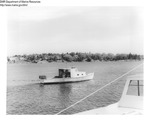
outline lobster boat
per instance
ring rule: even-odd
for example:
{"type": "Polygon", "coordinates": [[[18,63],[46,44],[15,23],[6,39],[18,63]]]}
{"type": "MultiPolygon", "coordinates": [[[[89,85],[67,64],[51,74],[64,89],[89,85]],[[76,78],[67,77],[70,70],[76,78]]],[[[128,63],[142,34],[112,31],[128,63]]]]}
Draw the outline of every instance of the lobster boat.
{"type": "Polygon", "coordinates": [[[77,71],[79,70],[75,67],[70,67],[72,68],[66,68],[58,69],[58,76],[56,76],[53,78],[49,79],[45,76],[43,75],[39,76],[39,80],[40,79],[42,84],[58,83],[65,83],[78,82],[92,80],[94,76],[94,73],[85,74],[87,73],[85,72],[77,71]]]}

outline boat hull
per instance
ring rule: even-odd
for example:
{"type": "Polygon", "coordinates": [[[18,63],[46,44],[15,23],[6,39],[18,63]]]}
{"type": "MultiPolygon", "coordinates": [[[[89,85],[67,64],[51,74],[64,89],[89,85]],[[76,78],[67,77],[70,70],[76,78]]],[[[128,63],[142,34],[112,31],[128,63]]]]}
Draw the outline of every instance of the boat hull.
{"type": "Polygon", "coordinates": [[[87,76],[73,78],[58,78],[46,79],[41,81],[42,84],[51,84],[64,83],[68,83],[79,82],[92,80],[94,76],[94,73],[90,73],[86,75],[87,76]]]}

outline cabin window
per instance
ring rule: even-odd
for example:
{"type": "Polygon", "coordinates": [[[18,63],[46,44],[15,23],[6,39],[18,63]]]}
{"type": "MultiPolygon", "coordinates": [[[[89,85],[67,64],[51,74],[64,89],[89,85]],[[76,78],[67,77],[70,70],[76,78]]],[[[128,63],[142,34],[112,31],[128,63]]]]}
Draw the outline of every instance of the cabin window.
{"type": "Polygon", "coordinates": [[[79,76],[79,74],[76,75],[79,76]]]}
{"type": "Polygon", "coordinates": [[[67,77],[65,78],[70,77],[70,73],[69,70],[65,70],[65,77],[67,77]]]}
{"type": "Polygon", "coordinates": [[[66,77],[64,78],[71,77],[70,71],[66,69],[67,70],[61,69],[59,69],[59,78],[63,78],[66,77]]]}
{"type": "Polygon", "coordinates": [[[143,81],[141,80],[130,80],[129,87],[128,85],[127,95],[141,96],[143,96],[143,81]]]}

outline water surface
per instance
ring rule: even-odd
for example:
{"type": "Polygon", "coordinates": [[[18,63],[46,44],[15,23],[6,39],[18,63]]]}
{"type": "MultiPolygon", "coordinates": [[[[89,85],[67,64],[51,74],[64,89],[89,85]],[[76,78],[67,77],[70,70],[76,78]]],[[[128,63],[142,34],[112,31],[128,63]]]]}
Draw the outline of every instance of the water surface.
{"type": "MultiPolygon", "coordinates": [[[[116,62],[81,62],[63,63],[59,63],[37,64],[8,64],[7,67],[7,114],[55,114],[76,102],[91,93],[120,76],[143,62],[137,61],[125,62],[127,61],[120,61],[116,62]],[[58,68],[68,67],[73,66],[78,68],[79,70],[84,71],[88,73],[93,72],[95,73],[94,80],[77,83],[56,84],[44,85],[40,85],[38,77],[40,75],[45,75],[50,78],[58,74],[58,68]]],[[[72,114],[86,110],[92,109],[109,105],[116,102],[120,99],[126,79],[128,75],[143,73],[143,67],[139,67],[139,68],[130,73],[109,86],[93,95],[76,105],[61,113],[62,114],[72,114]]]]}

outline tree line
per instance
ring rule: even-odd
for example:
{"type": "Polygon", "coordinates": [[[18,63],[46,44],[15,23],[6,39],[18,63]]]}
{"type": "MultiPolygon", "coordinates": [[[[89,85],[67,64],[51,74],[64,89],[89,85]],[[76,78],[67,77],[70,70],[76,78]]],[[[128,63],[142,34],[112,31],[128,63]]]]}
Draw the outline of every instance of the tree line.
{"type": "MultiPolygon", "coordinates": [[[[36,54],[24,55],[26,54],[22,55],[17,55],[13,56],[13,58],[17,58],[18,60],[22,60],[28,62],[34,63],[38,63],[40,61],[55,62],[59,61],[66,62],[64,61],[71,62],[81,62],[85,61],[89,62],[94,61],[111,61],[128,60],[142,60],[144,59],[143,55],[133,54],[132,53],[126,54],[117,54],[107,53],[109,54],[103,53],[86,53],[76,52],[73,52],[69,53],[61,53],[63,54],[55,53],[50,53],[36,54]]],[[[7,61],[9,62],[11,61],[10,57],[7,57],[7,61]]]]}

